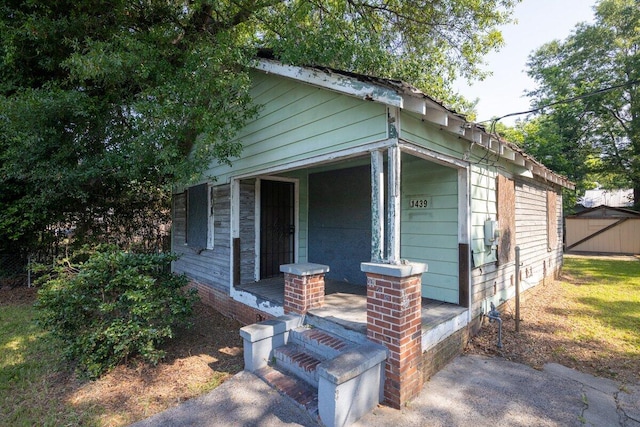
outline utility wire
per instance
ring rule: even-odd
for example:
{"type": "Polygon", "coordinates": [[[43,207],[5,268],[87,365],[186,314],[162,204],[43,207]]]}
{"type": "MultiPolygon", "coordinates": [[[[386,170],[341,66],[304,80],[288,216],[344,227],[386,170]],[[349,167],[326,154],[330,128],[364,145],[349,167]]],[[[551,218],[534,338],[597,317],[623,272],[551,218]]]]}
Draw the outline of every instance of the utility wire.
{"type": "Polygon", "coordinates": [[[499,117],[477,122],[478,124],[488,122],[492,122],[492,127],[494,127],[496,123],[502,119],[509,117],[526,114],[534,113],[556,105],[570,103],[575,101],[611,91],[628,86],[633,86],[640,83],[640,80],[633,80],[622,84],[606,87],[595,91],[550,103],[536,108],[521,112],[511,113],[499,117]]]}

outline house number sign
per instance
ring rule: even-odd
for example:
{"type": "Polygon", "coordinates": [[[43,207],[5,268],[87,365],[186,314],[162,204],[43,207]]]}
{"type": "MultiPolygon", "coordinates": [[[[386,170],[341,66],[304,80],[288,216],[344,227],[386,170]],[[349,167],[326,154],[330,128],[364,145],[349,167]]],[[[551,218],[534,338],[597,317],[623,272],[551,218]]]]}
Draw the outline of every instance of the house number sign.
{"type": "Polygon", "coordinates": [[[420,209],[427,208],[429,204],[427,198],[417,198],[415,199],[410,199],[409,203],[409,207],[413,209],[420,209]]]}

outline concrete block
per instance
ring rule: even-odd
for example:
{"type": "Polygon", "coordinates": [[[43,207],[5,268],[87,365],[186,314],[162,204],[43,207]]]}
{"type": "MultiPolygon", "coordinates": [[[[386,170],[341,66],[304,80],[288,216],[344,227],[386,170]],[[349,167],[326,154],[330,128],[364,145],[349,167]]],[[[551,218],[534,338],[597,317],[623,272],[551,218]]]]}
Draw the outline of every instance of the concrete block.
{"type": "Polygon", "coordinates": [[[325,377],[319,377],[318,400],[318,412],[321,422],[328,427],[341,427],[350,425],[373,410],[382,400],[384,379],[384,363],[380,363],[338,385],[325,377]]]}
{"type": "Polygon", "coordinates": [[[337,384],[343,383],[355,377],[360,375],[374,366],[383,362],[387,357],[388,351],[384,346],[373,343],[367,343],[356,347],[345,352],[336,357],[321,364],[318,368],[318,372],[319,376],[337,384]]]}
{"type": "Polygon", "coordinates": [[[245,326],[240,329],[240,334],[243,339],[253,343],[279,334],[287,333],[292,329],[296,328],[302,325],[303,320],[302,316],[289,314],[272,319],[250,325],[245,326]]]}
{"type": "Polygon", "coordinates": [[[401,264],[387,264],[381,263],[363,262],[361,265],[361,271],[374,274],[393,277],[402,278],[424,273],[429,270],[427,264],[412,262],[401,264]]]}
{"type": "Polygon", "coordinates": [[[295,264],[286,264],[280,266],[280,272],[292,274],[299,276],[308,276],[320,274],[324,274],[330,271],[330,267],[326,265],[311,263],[299,263],[295,264]]]}
{"type": "Polygon", "coordinates": [[[387,349],[380,345],[369,343],[352,349],[329,361],[321,363],[318,369],[319,378],[318,395],[318,411],[322,423],[328,427],[340,427],[350,425],[371,411],[383,398],[385,360],[387,356],[387,349]]]}
{"type": "Polygon", "coordinates": [[[290,330],[299,327],[302,323],[302,317],[295,315],[285,315],[278,318],[247,326],[241,328],[240,334],[243,339],[245,370],[253,372],[267,365],[272,355],[273,349],[287,344],[290,330]]]}

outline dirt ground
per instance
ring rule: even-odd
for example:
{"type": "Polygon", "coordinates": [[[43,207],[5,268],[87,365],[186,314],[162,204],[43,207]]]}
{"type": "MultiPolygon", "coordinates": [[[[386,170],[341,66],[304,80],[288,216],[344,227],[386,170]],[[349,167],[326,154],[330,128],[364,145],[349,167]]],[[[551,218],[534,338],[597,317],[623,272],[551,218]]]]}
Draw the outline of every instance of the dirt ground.
{"type": "MultiPolygon", "coordinates": [[[[503,321],[502,339],[503,349],[497,349],[498,326],[497,322],[490,323],[485,320],[480,333],[470,341],[464,353],[503,357],[506,359],[528,365],[539,370],[545,363],[554,362],[597,376],[609,378],[628,384],[640,383],[640,360],[631,359],[610,351],[597,342],[569,340],[561,332],[570,330],[572,326],[570,315],[573,303],[564,295],[559,281],[550,281],[522,293],[520,313],[520,333],[515,332],[515,306],[513,300],[502,308],[501,317],[503,321]]],[[[573,278],[564,276],[562,280],[572,282],[573,278]]]]}
{"type": "MultiPolygon", "coordinates": [[[[195,307],[194,328],[178,332],[179,337],[166,346],[167,358],[155,367],[133,360],[94,382],[81,381],[70,373],[59,373],[53,378],[49,378],[54,393],[51,398],[64,400],[78,409],[101,413],[98,421],[101,426],[122,426],[151,415],[209,390],[243,368],[242,344],[238,331],[241,325],[223,316],[199,302],[195,307]]],[[[561,337],[557,332],[568,327],[567,307],[570,302],[564,297],[559,282],[549,282],[524,293],[521,299],[521,332],[515,333],[514,307],[512,302],[503,308],[503,349],[497,349],[497,323],[484,323],[480,334],[471,340],[466,349],[465,353],[499,356],[540,369],[546,362],[554,362],[599,376],[612,378],[625,383],[637,383],[640,361],[613,357],[588,343],[573,342],[561,337]]],[[[0,290],[0,305],[34,302],[35,288],[20,287],[12,289],[3,286],[0,290]]]]}
{"type": "Polygon", "coordinates": [[[241,339],[239,335],[240,324],[221,315],[211,308],[201,303],[196,303],[192,328],[176,331],[177,338],[164,347],[167,352],[166,358],[156,366],[134,361],[118,367],[97,381],[85,383],[68,395],[68,403],[79,406],[95,404],[104,409],[104,414],[101,418],[101,424],[105,426],[125,425],[147,417],[212,389],[231,376],[242,370],[244,365],[241,339]]]}

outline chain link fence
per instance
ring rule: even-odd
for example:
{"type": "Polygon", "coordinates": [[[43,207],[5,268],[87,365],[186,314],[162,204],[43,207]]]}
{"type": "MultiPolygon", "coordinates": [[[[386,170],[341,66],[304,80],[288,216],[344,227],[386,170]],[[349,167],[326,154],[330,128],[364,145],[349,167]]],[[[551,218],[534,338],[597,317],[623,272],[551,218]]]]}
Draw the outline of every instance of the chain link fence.
{"type": "MultiPolygon", "coordinates": [[[[49,243],[28,254],[4,252],[0,252],[0,287],[33,286],[35,281],[39,274],[32,268],[37,265],[54,266],[59,259],[69,257],[69,236],[63,235],[49,243]]],[[[118,238],[118,234],[114,236],[111,243],[115,243],[122,247],[127,247],[135,252],[169,252],[171,244],[170,235],[170,227],[161,227],[159,232],[118,238]]]]}
{"type": "Polygon", "coordinates": [[[28,257],[18,254],[0,253],[0,286],[4,287],[5,286],[14,287],[28,285],[28,257]]]}

